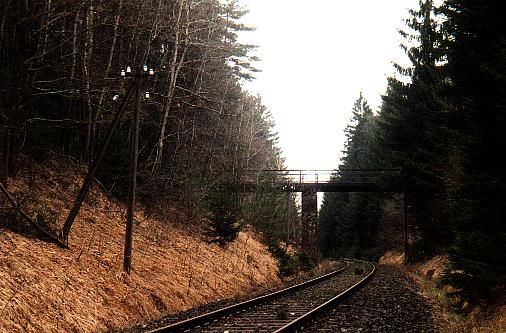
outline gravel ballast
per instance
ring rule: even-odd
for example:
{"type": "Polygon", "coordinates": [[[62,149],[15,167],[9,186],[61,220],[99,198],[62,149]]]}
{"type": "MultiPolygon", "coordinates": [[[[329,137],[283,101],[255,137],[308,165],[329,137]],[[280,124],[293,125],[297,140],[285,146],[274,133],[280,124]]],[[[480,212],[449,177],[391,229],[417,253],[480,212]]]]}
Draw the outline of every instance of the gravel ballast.
{"type": "MultiPolygon", "coordinates": [[[[280,287],[279,286],[272,288],[262,288],[248,295],[243,295],[238,297],[214,302],[178,313],[169,315],[163,318],[140,325],[129,328],[125,328],[109,331],[109,333],[140,333],[149,331],[180,321],[184,320],[210,312],[226,307],[254,298],[261,296],[308,281],[314,278],[314,276],[300,276],[298,277],[286,282],[280,287]]],[[[324,275],[331,272],[339,269],[345,266],[344,262],[337,261],[330,264],[319,272],[318,276],[324,275]]]]}
{"type": "Polygon", "coordinates": [[[347,332],[425,332],[439,332],[432,315],[430,306],[417,289],[415,282],[395,266],[378,265],[376,273],[372,280],[346,300],[336,305],[333,310],[318,320],[313,325],[304,328],[302,332],[336,332],[340,333],[347,332]]]}

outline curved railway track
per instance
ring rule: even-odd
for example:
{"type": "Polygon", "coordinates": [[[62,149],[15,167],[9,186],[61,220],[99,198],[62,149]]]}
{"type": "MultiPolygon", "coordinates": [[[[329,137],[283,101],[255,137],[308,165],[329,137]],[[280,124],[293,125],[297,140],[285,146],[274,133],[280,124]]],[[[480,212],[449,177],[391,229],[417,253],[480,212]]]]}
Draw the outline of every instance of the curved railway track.
{"type": "Polygon", "coordinates": [[[345,267],[315,279],[266,295],[211,312],[150,331],[150,333],[161,332],[217,332],[222,333],[245,332],[294,332],[302,328],[317,317],[331,309],[334,304],[345,298],[369,280],[377,269],[372,263],[347,259],[343,260],[345,267]]]}

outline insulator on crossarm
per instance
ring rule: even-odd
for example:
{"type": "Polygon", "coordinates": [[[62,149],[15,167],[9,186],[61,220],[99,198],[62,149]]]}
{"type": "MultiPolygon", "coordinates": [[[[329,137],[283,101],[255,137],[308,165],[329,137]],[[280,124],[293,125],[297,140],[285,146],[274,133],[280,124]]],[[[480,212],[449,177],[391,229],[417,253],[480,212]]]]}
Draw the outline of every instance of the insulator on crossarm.
{"type": "Polygon", "coordinates": [[[126,73],[131,73],[132,71],[132,70],[130,66],[127,66],[126,73]]]}
{"type": "Polygon", "coordinates": [[[148,99],[150,98],[150,94],[147,90],[145,93],[145,98],[148,99]]]}

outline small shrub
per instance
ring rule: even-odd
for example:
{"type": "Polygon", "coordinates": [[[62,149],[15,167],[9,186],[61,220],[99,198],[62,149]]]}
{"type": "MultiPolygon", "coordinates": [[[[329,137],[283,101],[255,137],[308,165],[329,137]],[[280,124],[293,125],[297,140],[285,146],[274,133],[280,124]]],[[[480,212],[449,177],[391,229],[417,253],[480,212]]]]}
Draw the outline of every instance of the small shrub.
{"type": "Polygon", "coordinates": [[[278,259],[278,268],[281,276],[288,276],[293,275],[301,271],[306,272],[312,272],[315,266],[313,262],[307,254],[303,253],[294,255],[290,255],[284,248],[277,245],[268,247],[270,252],[278,259]]]}
{"type": "Polygon", "coordinates": [[[239,222],[239,214],[240,210],[239,201],[236,195],[227,193],[218,193],[213,195],[209,199],[209,209],[211,213],[210,222],[208,226],[207,234],[210,242],[217,243],[222,247],[236,239],[241,228],[241,224],[239,222]]]}
{"type": "Polygon", "coordinates": [[[309,255],[303,252],[300,255],[299,253],[299,258],[298,258],[300,269],[305,272],[309,272],[313,270],[315,267],[315,265],[313,261],[309,256],[309,255]]]}
{"type": "Polygon", "coordinates": [[[296,274],[299,270],[299,267],[297,258],[289,255],[285,249],[279,246],[269,246],[269,250],[278,260],[278,266],[279,272],[281,276],[288,276],[296,274]]]}

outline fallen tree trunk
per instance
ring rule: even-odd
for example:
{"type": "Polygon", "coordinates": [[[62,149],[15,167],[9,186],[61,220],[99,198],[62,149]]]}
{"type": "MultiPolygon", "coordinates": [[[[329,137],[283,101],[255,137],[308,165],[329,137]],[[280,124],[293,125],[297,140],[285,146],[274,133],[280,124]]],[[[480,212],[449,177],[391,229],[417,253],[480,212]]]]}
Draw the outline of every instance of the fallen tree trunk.
{"type": "Polygon", "coordinates": [[[38,224],[31,218],[26,214],[15,200],[3,185],[4,184],[0,183],[0,190],[4,193],[8,200],[11,204],[27,222],[39,232],[45,236],[52,242],[57,244],[62,247],[66,247],[66,245],[55,235],[38,224]]]}

